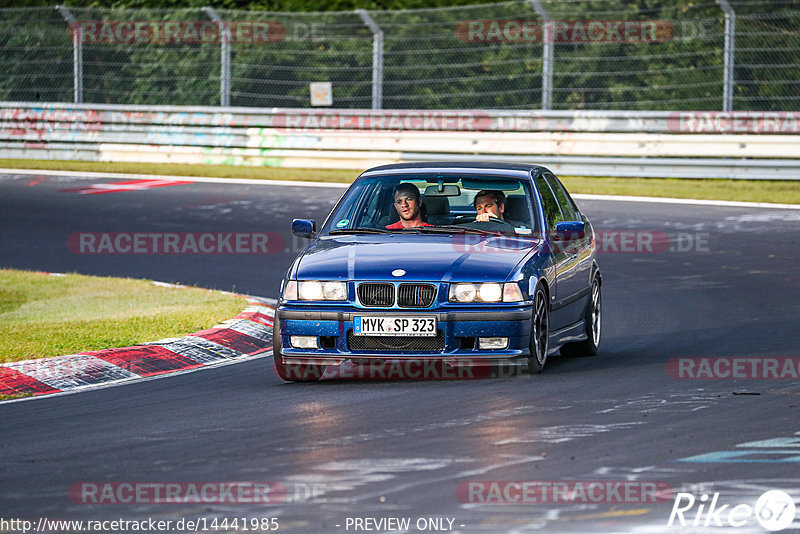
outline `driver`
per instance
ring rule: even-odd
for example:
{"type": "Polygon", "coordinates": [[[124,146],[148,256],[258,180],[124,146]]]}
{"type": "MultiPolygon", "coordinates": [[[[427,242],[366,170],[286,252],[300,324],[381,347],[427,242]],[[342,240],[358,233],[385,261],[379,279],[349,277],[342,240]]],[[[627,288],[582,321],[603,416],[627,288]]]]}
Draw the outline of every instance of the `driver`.
{"type": "Polygon", "coordinates": [[[398,222],[386,226],[386,230],[410,228],[421,226],[433,226],[422,220],[422,201],[420,192],[416,185],[409,182],[405,182],[396,186],[394,190],[394,206],[400,218],[398,222]]]}
{"type": "Polygon", "coordinates": [[[481,190],[476,195],[474,201],[474,205],[477,211],[476,221],[487,222],[491,216],[504,221],[504,216],[506,196],[502,191],[496,190],[481,190]]]}

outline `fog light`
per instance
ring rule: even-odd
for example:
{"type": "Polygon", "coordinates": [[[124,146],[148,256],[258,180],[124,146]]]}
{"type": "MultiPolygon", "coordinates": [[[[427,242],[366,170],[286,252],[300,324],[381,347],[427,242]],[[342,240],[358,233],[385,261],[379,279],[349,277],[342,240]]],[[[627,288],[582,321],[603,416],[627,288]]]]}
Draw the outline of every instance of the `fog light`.
{"type": "Polygon", "coordinates": [[[317,336],[290,336],[290,340],[292,347],[296,348],[305,349],[318,349],[318,340],[317,336]]]}
{"type": "Polygon", "coordinates": [[[507,348],[508,344],[508,337],[482,337],[478,339],[478,345],[479,349],[485,350],[494,349],[503,349],[507,348]]]}

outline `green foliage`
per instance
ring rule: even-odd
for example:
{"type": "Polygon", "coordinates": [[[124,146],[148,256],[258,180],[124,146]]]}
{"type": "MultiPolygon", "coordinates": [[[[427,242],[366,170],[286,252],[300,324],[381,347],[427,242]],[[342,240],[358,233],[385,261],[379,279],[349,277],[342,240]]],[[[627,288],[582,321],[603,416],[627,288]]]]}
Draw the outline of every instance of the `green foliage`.
{"type": "MultiPolygon", "coordinates": [[[[305,0],[222,0],[214,5],[224,20],[234,22],[268,22],[272,28],[280,28],[280,36],[266,43],[238,41],[231,44],[231,105],[259,107],[309,107],[309,82],[331,81],[335,108],[370,108],[373,70],[373,35],[353,9],[366,8],[383,31],[383,109],[538,109],[542,106],[544,49],[542,39],[468,40],[458,31],[471,21],[542,21],[529,2],[521,0],[483,4],[484,0],[335,0],[321,4],[305,0]]],[[[552,109],[721,110],[724,72],[724,15],[717,3],[674,0],[541,0],[553,21],[644,21],[659,21],[659,39],[641,42],[573,37],[553,44],[552,109]]],[[[219,105],[222,47],[217,43],[116,43],[83,43],[84,102],[132,104],[219,105]]],[[[737,0],[734,109],[740,110],[792,110],[800,108],[800,87],[796,74],[800,59],[800,9],[795,3],[778,0],[737,0]]],[[[0,10],[0,100],[71,101],[73,93],[73,44],[64,20],[49,3],[37,8],[0,10]]],[[[202,9],[208,0],[116,0],[109,9],[96,0],[74,0],[67,4],[78,21],[209,21],[202,9]]],[[[19,0],[5,0],[8,7],[19,0]]]]}
{"type": "MultiPolygon", "coordinates": [[[[326,2],[315,0],[220,0],[212,2],[205,0],[111,0],[65,0],[63,4],[72,7],[112,8],[117,9],[179,9],[191,7],[198,8],[212,4],[217,9],[234,9],[252,11],[320,12],[321,11],[351,11],[355,9],[386,10],[418,9],[422,8],[443,7],[486,3],[491,0],[330,0],[326,2]]],[[[52,1],[42,0],[1,0],[0,8],[11,7],[28,7],[53,6],[52,1]]]]}

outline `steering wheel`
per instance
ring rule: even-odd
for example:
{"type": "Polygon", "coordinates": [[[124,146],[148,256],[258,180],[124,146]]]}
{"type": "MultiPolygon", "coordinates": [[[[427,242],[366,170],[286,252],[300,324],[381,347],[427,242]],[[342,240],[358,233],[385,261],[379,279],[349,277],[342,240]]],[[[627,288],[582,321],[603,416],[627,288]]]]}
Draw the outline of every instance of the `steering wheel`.
{"type": "Polygon", "coordinates": [[[461,224],[475,222],[489,222],[502,224],[512,226],[511,224],[504,220],[493,216],[489,217],[488,221],[477,221],[477,216],[469,215],[464,215],[456,218],[453,224],[461,224]]]}

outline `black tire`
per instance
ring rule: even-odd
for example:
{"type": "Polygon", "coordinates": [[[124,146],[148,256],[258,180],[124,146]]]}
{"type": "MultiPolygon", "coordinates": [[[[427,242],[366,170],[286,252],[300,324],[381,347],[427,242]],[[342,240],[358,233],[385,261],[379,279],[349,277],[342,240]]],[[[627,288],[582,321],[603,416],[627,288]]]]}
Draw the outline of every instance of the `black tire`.
{"type": "Polygon", "coordinates": [[[542,372],[546,362],[549,345],[549,305],[547,294],[542,286],[538,285],[534,293],[530,345],[530,356],[528,359],[528,370],[530,374],[537,374],[542,372]]]}
{"type": "Polygon", "coordinates": [[[601,331],[602,301],[601,285],[599,277],[595,276],[593,279],[590,291],[590,296],[584,316],[587,339],[583,341],[565,344],[560,351],[563,356],[574,357],[579,357],[594,356],[598,351],[601,331]]]}
{"type": "Polygon", "coordinates": [[[277,374],[283,381],[298,382],[314,382],[320,379],[326,368],[326,365],[310,364],[299,364],[287,366],[283,360],[283,356],[281,351],[280,324],[277,314],[274,319],[273,330],[273,345],[274,367],[277,374]]]}

